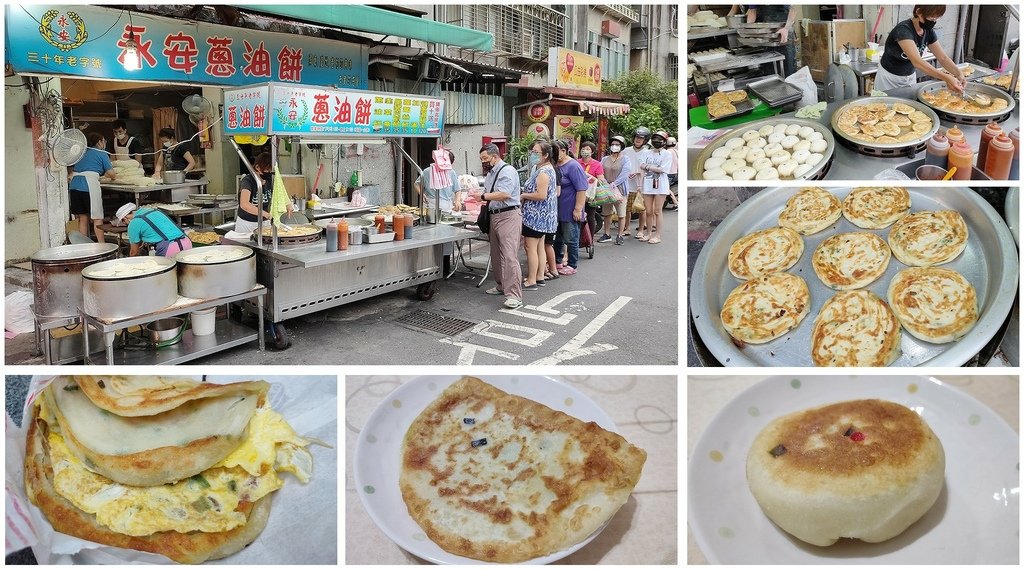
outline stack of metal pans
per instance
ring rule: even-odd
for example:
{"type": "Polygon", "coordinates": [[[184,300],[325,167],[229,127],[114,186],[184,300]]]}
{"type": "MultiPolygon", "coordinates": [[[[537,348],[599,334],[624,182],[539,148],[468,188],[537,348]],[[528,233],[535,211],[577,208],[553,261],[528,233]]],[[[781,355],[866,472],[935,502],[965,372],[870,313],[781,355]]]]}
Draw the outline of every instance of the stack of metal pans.
{"type": "Polygon", "coordinates": [[[969,93],[987,95],[994,100],[1001,99],[1008,103],[1006,107],[997,111],[967,114],[956,111],[934,107],[924,99],[923,94],[947,88],[945,81],[934,81],[921,85],[918,91],[918,100],[933,109],[941,119],[960,124],[971,125],[985,125],[993,121],[998,123],[1007,120],[1011,115],[1015,107],[1015,99],[1002,89],[981,83],[969,83],[967,89],[969,93]]]}
{"type": "Polygon", "coordinates": [[[939,118],[931,107],[916,101],[895,97],[873,97],[867,96],[852,100],[839,107],[832,115],[830,123],[833,130],[841,143],[861,154],[879,157],[914,156],[925,150],[928,141],[939,129],[939,118]],[[855,138],[843,132],[838,126],[838,120],[843,113],[853,108],[875,103],[883,103],[890,106],[899,103],[907,105],[927,115],[932,122],[930,130],[911,141],[892,143],[866,142],[855,138]]]}
{"type": "Polygon", "coordinates": [[[776,47],[782,45],[778,32],[779,28],[785,27],[785,22],[766,22],[762,23],[739,23],[736,28],[739,42],[741,45],[761,47],[776,47]]]}

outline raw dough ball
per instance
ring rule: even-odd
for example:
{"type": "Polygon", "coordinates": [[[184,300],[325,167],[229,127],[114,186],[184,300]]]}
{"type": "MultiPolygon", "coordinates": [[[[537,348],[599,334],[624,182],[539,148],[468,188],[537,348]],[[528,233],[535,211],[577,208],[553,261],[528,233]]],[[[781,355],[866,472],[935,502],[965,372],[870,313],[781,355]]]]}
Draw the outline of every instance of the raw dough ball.
{"type": "Polygon", "coordinates": [[[765,151],[766,155],[770,156],[778,151],[783,150],[781,144],[777,143],[771,143],[767,145],[762,149],[765,151]]]}
{"type": "Polygon", "coordinates": [[[760,136],[757,130],[750,130],[743,132],[742,139],[746,142],[752,141],[760,136]]]}
{"type": "Polygon", "coordinates": [[[798,134],[801,138],[806,139],[810,136],[811,133],[815,132],[814,128],[807,126],[803,126],[798,129],[798,134]]]}
{"type": "Polygon", "coordinates": [[[812,141],[817,140],[822,140],[824,139],[824,135],[820,132],[816,130],[810,134],[806,139],[812,141]]]}
{"type": "Polygon", "coordinates": [[[744,181],[751,180],[756,174],[756,170],[749,166],[745,166],[738,169],[734,172],[732,176],[733,180],[737,180],[744,181]]]}
{"type": "Polygon", "coordinates": [[[795,160],[798,164],[802,164],[806,162],[810,154],[809,150],[796,150],[792,155],[793,160],[795,160]]]}
{"type": "Polygon", "coordinates": [[[795,146],[794,144],[793,150],[797,151],[802,150],[810,150],[811,142],[807,140],[800,140],[795,146]]]}
{"type": "Polygon", "coordinates": [[[705,171],[704,176],[703,176],[705,180],[728,180],[732,179],[724,171],[717,167],[716,169],[705,171]]]}
{"type": "Polygon", "coordinates": [[[756,175],[756,180],[769,180],[778,179],[780,173],[774,167],[770,167],[758,171],[756,175]]]}
{"type": "Polygon", "coordinates": [[[752,163],[759,159],[766,157],[765,153],[762,149],[758,148],[751,148],[746,155],[745,159],[748,163],[752,163]]]}
{"type": "Polygon", "coordinates": [[[712,157],[717,157],[728,158],[729,154],[731,153],[732,149],[726,146],[721,147],[717,148],[712,152],[712,157]]]}
{"type": "Polygon", "coordinates": [[[749,149],[749,148],[742,146],[735,149],[730,153],[729,158],[734,159],[744,160],[749,149]]]}
{"type": "Polygon", "coordinates": [[[785,131],[788,127],[789,125],[785,123],[781,123],[776,125],[775,125],[773,130],[776,134],[777,133],[785,135],[785,131]]]}
{"type": "Polygon", "coordinates": [[[769,135],[767,139],[770,144],[777,143],[781,143],[781,141],[785,139],[785,133],[775,132],[769,135]]]}
{"type": "Polygon", "coordinates": [[[778,167],[778,171],[780,176],[787,177],[792,176],[795,170],[799,165],[795,160],[789,160],[782,163],[778,167]]]}
{"type": "Polygon", "coordinates": [[[819,153],[823,153],[827,148],[827,143],[824,139],[819,139],[811,142],[809,148],[812,152],[819,153]]]}
{"type": "Polygon", "coordinates": [[[745,161],[737,159],[728,159],[720,168],[727,174],[731,176],[734,172],[736,170],[746,165],[745,161]]]}
{"type": "Polygon", "coordinates": [[[768,158],[761,158],[754,161],[751,165],[756,171],[760,171],[767,168],[771,168],[773,166],[772,161],[768,158]]]}
{"type": "Polygon", "coordinates": [[[719,157],[713,157],[706,160],[704,164],[705,171],[714,169],[719,168],[725,162],[727,158],[719,157]]]}
{"type": "Polygon", "coordinates": [[[745,142],[742,138],[737,137],[730,139],[725,142],[725,146],[731,149],[735,149],[739,148],[743,146],[745,142]]]}
{"type": "Polygon", "coordinates": [[[774,127],[771,125],[766,125],[761,127],[758,131],[760,136],[768,136],[774,131],[774,127]]]}
{"type": "Polygon", "coordinates": [[[811,170],[812,166],[808,164],[801,164],[795,169],[794,174],[794,178],[800,178],[804,176],[807,172],[811,170]]]}
{"type": "Polygon", "coordinates": [[[800,140],[797,136],[793,135],[787,135],[780,143],[784,149],[788,150],[793,148],[800,140]]]}
{"type": "Polygon", "coordinates": [[[805,163],[806,164],[813,166],[820,162],[824,157],[821,153],[811,153],[808,157],[805,163]]]}
{"type": "Polygon", "coordinates": [[[788,152],[783,150],[776,153],[770,156],[773,165],[777,166],[787,161],[791,160],[791,154],[788,152]]]}
{"type": "Polygon", "coordinates": [[[784,133],[788,136],[796,135],[799,131],[801,127],[797,124],[792,124],[787,126],[784,133]]]}
{"type": "Polygon", "coordinates": [[[749,147],[756,148],[764,148],[768,144],[765,138],[759,137],[747,143],[749,147]]]}

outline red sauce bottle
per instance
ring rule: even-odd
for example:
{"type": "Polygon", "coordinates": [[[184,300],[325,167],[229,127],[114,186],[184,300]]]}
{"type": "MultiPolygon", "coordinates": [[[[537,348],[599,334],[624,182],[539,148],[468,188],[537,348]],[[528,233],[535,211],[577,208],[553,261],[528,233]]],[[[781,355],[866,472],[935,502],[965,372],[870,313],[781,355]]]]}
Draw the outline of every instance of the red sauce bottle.
{"type": "Polygon", "coordinates": [[[385,218],[384,214],[379,213],[375,215],[374,221],[374,225],[376,226],[378,233],[386,233],[386,225],[385,218]]]}
{"type": "Polygon", "coordinates": [[[1004,180],[1009,179],[1010,170],[1015,151],[1013,143],[1007,135],[1001,134],[990,142],[987,159],[984,165],[984,170],[987,175],[993,179],[1004,180]]]}
{"type": "Polygon", "coordinates": [[[994,138],[1003,133],[1002,129],[994,122],[989,122],[981,134],[979,147],[977,155],[978,156],[977,163],[980,168],[984,168],[990,141],[994,138]]]}
{"type": "Polygon", "coordinates": [[[969,145],[962,140],[951,145],[948,155],[948,159],[949,169],[956,166],[957,170],[951,179],[955,180],[970,180],[972,175],[972,170],[974,155],[973,151],[969,145]]]}
{"type": "Polygon", "coordinates": [[[405,225],[404,221],[405,215],[397,213],[393,215],[393,227],[395,234],[394,240],[399,241],[404,240],[405,232],[405,225]]]}

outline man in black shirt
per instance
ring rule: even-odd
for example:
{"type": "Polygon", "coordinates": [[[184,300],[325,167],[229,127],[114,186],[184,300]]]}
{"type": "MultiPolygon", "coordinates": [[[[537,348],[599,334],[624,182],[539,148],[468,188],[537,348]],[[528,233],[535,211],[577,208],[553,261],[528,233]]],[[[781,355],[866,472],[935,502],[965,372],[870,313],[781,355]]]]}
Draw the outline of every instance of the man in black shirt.
{"type": "Polygon", "coordinates": [[[882,91],[915,85],[917,81],[915,69],[929,76],[945,81],[949,89],[956,93],[962,93],[965,83],[965,77],[955,64],[945,53],[939,42],[934,27],[945,11],[945,5],[914,5],[912,18],[899,22],[889,33],[886,40],[883,54],[875,79],[874,88],[882,91]],[[944,73],[921,58],[926,46],[935,56],[939,63],[949,74],[944,73]]]}
{"type": "Polygon", "coordinates": [[[159,178],[163,171],[173,171],[177,170],[189,172],[196,168],[196,161],[191,153],[187,142],[177,143],[175,132],[172,128],[162,128],[158,134],[162,153],[156,158],[154,177],[159,178]]]}
{"type": "Polygon", "coordinates": [[[785,56],[784,67],[784,72],[786,76],[792,75],[796,70],[795,47],[795,37],[794,28],[800,8],[796,5],[750,5],[746,13],[746,23],[754,23],[785,22],[778,30],[782,46],[767,48],[785,56]]]}
{"type": "Polygon", "coordinates": [[[113,150],[114,160],[127,160],[132,159],[137,161],[141,166],[142,160],[143,143],[135,137],[128,134],[125,121],[121,120],[116,120],[113,124],[113,150]]]}

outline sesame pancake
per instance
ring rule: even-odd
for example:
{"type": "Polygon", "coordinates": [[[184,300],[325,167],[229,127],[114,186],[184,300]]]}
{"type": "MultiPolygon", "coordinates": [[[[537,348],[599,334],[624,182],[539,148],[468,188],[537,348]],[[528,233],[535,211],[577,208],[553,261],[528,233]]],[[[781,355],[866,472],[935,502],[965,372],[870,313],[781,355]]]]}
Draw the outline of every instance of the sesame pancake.
{"type": "Polygon", "coordinates": [[[815,187],[807,187],[801,189],[787,201],[785,206],[779,216],[779,225],[792,229],[803,236],[819,232],[838,220],[842,213],[842,206],[840,200],[824,189],[815,187]]]}
{"type": "Polygon", "coordinates": [[[968,237],[968,228],[963,218],[958,212],[950,210],[924,211],[909,214],[892,226],[889,236],[889,244],[893,253],[900,262],[912,266],[930,266],[942,264],[953,260],[965,249],[968,237]]]}
{"type": "Polygon", "coordinates": [[[732,337],[743,342],[754,344],[766,343],[785,334],[796,327],[808,314],[810,307],[810,295],[805,281],[801,277],[786,273],[777,273],[770,275],[754,278],[735,288],[726,299],[720,315],[723,326],[732,337]]]}
{"type": "Polygon", "coordinates": [[[854,189],[845,199],[842,206],[843,216],[856,226],[867,229],[882,229],[894,223],[908,214],[911,207],[911,200],[909,192],[905,188],[895,187],[863,187],[854,189]]]}
{"type": "Polygon", "coordinates": [[[888,266],[891,254],[888,246],[882,238],[872,233],[862,232],[836,234],[823,241],[815,251],[812,258],[812,268],[825,285],[836,290],[848,290],[862,288],[870,284],[882,275],[888,266]]]}
{"type": "Polygon", "coordinates": [[[876,399],[841,402],[797,412],[775,419],[757,435],[747,456],[746,469],[748,485],[765,514],[782,529],[803,541],[820,546],[831,545],[841,538],[855,538],[870,542],[879,542],[895,537],[925,514],[939,497],[944,481],[945,456],[941,443],[925,422],[915,413],[903,405],[876,399]]]}
{"type": "Polygon", "coordinates": [[[547,555],[581,542],[607,522],[627,500],[638,480],[647,454],[617,434],[525,398],[506,393],[478,379],[465,376],[444,390],[412,423],[404,437],[399,485],[409,513],[432,541],[449,553],[490,562],[519,562],[547,555]]]}
{"type": "Polygon", "coordinates": [[[887,295],[890,306],[905,329],[916,338],[933,343],[943,343],[955,341],[967,333],[978,320],[977,295],[974,287],[964,276],[953,270],[935,267],[921,268],[909,268],[897,273],[890,283],[887,295]]]}
{"type": "Polygon", "coordinates": [[[862,367],[876,367],[887,366],[899,357],[901,336],[899,321],[885,302],[873,293],[865,290],[839,292],[824,304],[814,322],[811,344],[811,355],[815,366],[862,367]]]}
{"type": "Polygon", "coordinates": [[[788,228],[775,227],[754,232],[739,239],[730,247],[728,259],[729,271],[739,279],[748,279],[786,270],[796,264],[802,254],[804,247],[802,238],[794,231],[788,228]]]}

